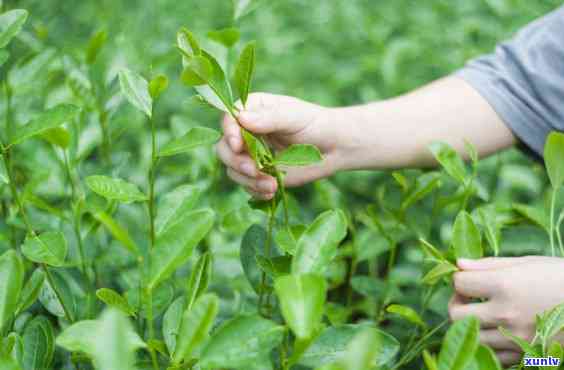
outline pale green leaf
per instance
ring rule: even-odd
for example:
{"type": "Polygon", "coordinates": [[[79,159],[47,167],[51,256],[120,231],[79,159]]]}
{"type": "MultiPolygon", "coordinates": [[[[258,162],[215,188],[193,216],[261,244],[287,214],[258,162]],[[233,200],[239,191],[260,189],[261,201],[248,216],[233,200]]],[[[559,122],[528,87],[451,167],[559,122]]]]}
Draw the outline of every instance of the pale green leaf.
{"type": "Polygon", "coordinates": [[[95,33],[90,39],[87,47],[86,54],[86,64],[93,64],[96,60],[101,50],[105,44],[107,40],[108,36],[107,32],[104,29],[95,33]]]}
{"type": "Polygon", "coordinates": [[[95,193],[109,200],[116,200],[125,203],[129,203],[137,201],[143,201],[147,200],[146,195],[142,193],[136,185],[127,182],[121,179],[98,175],[86,177],[86,184],[95,193]]]}
{"type": "Polygon", "coordinates": [[[234,78],[236,88],[240,99],[244,107],[246,104],[250,90],[256,62],[256,42],[250,42],[243,48],[235,69],[234,78]]]}
{"type": "Polygon", "coordinates": [[[137,254],[138,250],[137,246],[130,236],[127,230],[120,225],[109,215],[102,211],[93,213],[92,216],[103,225],[104,225],[113,237],[117,240],[127,249],[132,253],[137,254]]]}
{"type": "Polygon", "coordinates": [[[68,248],[66,239],[61,232],[46,232],[39,235],[28,235],[21,249],[26,258],[37,263],[41,263],[57,267],[64,266],[68,248]]]}
{"type": "Polygon", "coordinates": [[[174,353],[176,346],[177,338],[182,320],[183,313],[186,306],[186,298],[183,296],[176,299],[168,308],[165,313],[163,317],[162,326],[162,331],[164,340],[168,349],[169,353],[174,353]]]}
{"type": "Polygon", "coordinates": [[[6,47],[10,42],[21,30],[27,19],[28,15],[28,11],[23,9],[14,9],[4,13],[0,15],[0,48],[6,47]]]}
{"type": "Polygon", "coordinates": [[[167,76],[160,74],[156,76],[149,82],[149,90],[150,96],[154,99],[155,99],[159,98],[162,93],[167,89],[169,85],[169,81],[167,77],[167,76]]]}
{"type": "Polygon", "coordinates": [[[496,355],[493,350],[489,347],[484,345],[479,345],[475,356],[476,362],[478,366],[478,370],[502,370],[500,363],[496,355]]]}
{"type": "Polygon", "coordinates": [[[238,29],[233,27],[216,30],[211,31],[207,33],[208,38],[221,44],[227,48],[230,48],[238,42],[240,37],[240,33],[238,29]]]}
{"type": "Polygon", "coordinates": [[[564,133],[552,132],[548,136],[544,150],[544,158],[548,174],[553,188],[558,189],[564,184],[564,133]]]}
{"type": "Polygon", "coordinates": [[[462,159],[456,151],[446,143],[439,142],[435,142],[428,147],[435,158],[449,175],[459,183],[461,184],[465,184],[467,175],[466,169],[464,163],[462,159]]]}
{"type": "Polygon", "coordinates": [[[479,321],[474,317],[468,317],[461,320],[454,322],[445,335],[438,359],[438,364],[439,370],[464,370],[472,361],[479,344],[479,321]]]}
{"type": "Polygon", "coordinates": [[[96,291],[97,298],[104,302],[107,306],[115,308],[121,311],[129,316],[135,316],[136,312],[135,308],[131,307],[126,299],[117,292],[111,289],[107,288],[101,288],[96,291]]]}
{"type": "Polygon", "coordinates": [[[193,57],[189,60],[187,65],[185,66],[181,76],[181,81],[185,84],[189,86],[198,86],[207,84],[212,76],[213,72],[212,66],[209,60],[203,56],[199,55],[193,57]]]}
{"type": "Polygon", "coordinates": [[[482,240],[480,231],[471,217],[467,212],[463,211],[458,214],[453,227],[452,244],[457,258],[468,258],[477,259],[483,256],[482,240]]]}
{"type": "Polygon", "coordinates": [[[211,256],[210,252],[206,252],[200,256],[200,257],[193,268],[188,284],[187,291],[187,303],[186,307],[190,309],[197,298],[203,294],[206,290],[211,280],[212,265],[211,256]]]}
{"type": "Polygon", "coordinates": [[[418,313],[410,307],[396,304],[390,304],[386,309],[387,312],[395,314],[400,316],[408,321],[413,323],[422,327],[426,327],[426,323],[422,320],[418,313]]]}
{"type": "Polygon", "coordinates": [[[54,339],[54,332],[50,322],[45,316],[38,316],[26,325],[23,335],[23,339],[24,347],[22,363],[24,369],[51,369],[51,364],[53,359],[55,346],[54,339]]]}
{"type": "Polygon", "coordinates": [[[152,99],[149,92],[149,84],[142,76],[135,72],[127,69],[124,69],[119,72],[119,79],[121,91],[128,101],[137,109],[142,112],[150,118],[152,117],[152,99]]]}
{"type": "Polygon", "coordinates": [[[348,344],[346,352],[341,362],[346,370],[363,370],[375,368],[381,350],[380,347],[382,338],[379,330],[369,327],[354,336],[349,344],[348,344]]]}
{"type": "Polygon", "coordinates": [[[172,156],[175,155],[188,152],[193,149],[201,146],[215,144],[221,138],[221,134],[216,130],[204,127],[193,127],[187,131],[184,135],[179,138],[173,140],[165,145],[159,152],[160,157],[172,156]]]}
{"type": "Polygon", "coordinates": [[[283,151],[279,153],[277,153],[274,160],[276,165],[293,166],[306,166],[314,164],[319,162],[323,159],[321,154],[319,150],[313,145],[309,144],[293,144],[283,151]]]}
{"type": "Polygon", "coordinates": [[[53,145],[57,146],[63,149],[67,149],[70,143],[71,137],[69,131],[62,127],[56,127],[46,131],[41,134],[41,138],[45,140],[53,145]]]}
{"type": "Polygon", "coordinates": [[[433,285],[435,284],[444,277],[449,276],[454,272],[458,271],[457,267],[451,263],[447,261],[443,261],[439,263],[424,276],[421,281],[424,284],[433,285]]]}
{"type": "Polygon", "coordinates": [[[193,209],[202,194],[202,190],[200,187],[192,185],[181,185],[163,196],[159,202],[155,224],[157,234],[161,233],[166,226],[174,221],[183,214],[193,209]]]}

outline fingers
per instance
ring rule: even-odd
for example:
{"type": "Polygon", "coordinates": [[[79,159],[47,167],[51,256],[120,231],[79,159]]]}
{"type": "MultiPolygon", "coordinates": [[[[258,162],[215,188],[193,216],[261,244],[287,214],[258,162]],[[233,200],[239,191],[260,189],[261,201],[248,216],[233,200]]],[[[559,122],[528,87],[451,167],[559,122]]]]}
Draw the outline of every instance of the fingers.
{"type": "Polygon", "coordinates": [[[229,115],[225,115],[222,122],[222,126],[224,134],[224,138],[231,150],[235,153],[241,153],[244,148],[243,141],[240,128],[237,122],[229,115]]]}
{"type": "Polygon", "coordinates": [[[480,331],[480,342],[489,346],[495,350],[509,350],[519,352],[520,348],[514,343],[508,339],[496,329],[485,329],[480,331]]]}
{"type": "Polygon", "coordinates": [[[508,267],[520,264],[525,263],[527,257],[490,257],[486,258],[474,260],[468,259],[459,259],[457,262],[458,267],[463,270],[485,270],[501,268],[508,267]]]}
{"type": "Polygon", "coordinates": [[[216,145],[216,151],[219,157],[224,164],[228,167],[249,177],[253,178],[257,177],[259,172],[254,163],[252,159],[246,154],[238,154],[231,150],[231,148],[228,144],[225,137],[216,145]]]}
{"type": "Polygon", "coordinates": [[[275,179],[271,177],[266,175],[262,175],[257,178],[251,178],[240,173],[228,167],[227,171],[227,175],[234,181],[244,186],[253,193],[258,196],[260,193],[260,197],[265,197],[268,199],[272,198],[272,196],[276,191],[277,185],[275,179]]]}
{"type": "Polygon", "coordinates": [[[500,352],[496,352],[496,354],[502,365],[506,366],[510,366],[516,364],[518,364],[521,360],[521,355],[519,352],[509,351],[498,351],[500,352]]]}
{"type": "Polygon", "coordinates": [[[457,293],[469,298],[491,298],[499,288],[499,275],[494,271],[485,270],[483,271],[459,271],[454,274],[454,286],[457,293]]]}
{"type": "Polygon", "coordinates": [[[496,313],[496,308],[492,302],[476,303],[460,303],[460,301],[452,300],[449,306],[449,316],[453,321],[462,319],[469,316],[476,316],[480,321],[481,328],[496,328],[499,324],[496,313]]]}

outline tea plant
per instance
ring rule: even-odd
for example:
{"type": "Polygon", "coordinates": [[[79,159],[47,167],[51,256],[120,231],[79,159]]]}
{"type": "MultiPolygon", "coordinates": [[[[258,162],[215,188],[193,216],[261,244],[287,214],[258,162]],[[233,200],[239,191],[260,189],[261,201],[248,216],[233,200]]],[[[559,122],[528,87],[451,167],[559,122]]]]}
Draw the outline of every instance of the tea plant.
{"type": "MultiPolygon", "coordinates": [[[[362,43],[371,42],[379,54],[351,67],[354,58],[321,61],[339,76],[320,78],[321,68],[308,66],[308,59],[287,50],[301,46],[294,32],[279,32],[276,20],[305,25],[314,39],[332,35],[331,43],[320,46],[345,54],[353,46],[362,55],[370,52],[338,32],[301,19],[303,11],[284,3],[264,8],[264,17],[252,18],[260,2],[236,0],[230,13],[220,4],[174,4],[174,9],[191,8],[189,16],[177,15],[174,29],[187,20],[197,33],[182,27],[177,34],[176,51],[171,47],[157,58],[158,41],[170,39],[164,17],[156,17],[165,35],[146,31],[130,36],[124,45],[111,22],[89,24],[95,32],[73,47],[61,44],[39,20],[38,2],[32,5],[31,23],[25,10],[13,9],[0,14],[0,79],[3,89],[1,134],[0,209],[0,368],[13,370],[56,369],[278,369],[355,370],[378,369],[502,369],[491,349],[478,343],[479,322],[471,317],[449,325],[445,310],[458,258],[527,253],[514,248],[520,231],[539,237],[540,253],[562,253],[562,231],[563,134],[551,133],[544,153],[551,187],[546,202],[535,203],[544,190],[539,168],[512,152],[492,160],[480,161],[470,142],[467,146],[469,165],[446,143],[434,143],[429,148],[442,170],[360,174],[341,174],[295,192],[283,188],[285,166],[305,166],[324,160],[314,146],[298,144],[277,153],[266,139],[242,129],[245,146],[258,168],[278,179],[278,190],[272,201],[254,202],[222,178],[222,168],[211,153],[211,146],[221,138],[215,127],[219,117],[204,106],[237,119],[240,111],[253,109],[247,99],[255,84],[267,88],[287,70],[292,72],[287,85],[299,94],[305,82],[311,89],[311,98],[328,104],[327,88],[346,96],[338,103],[350,103],[354,94],[375,100],[364,79],[390,94],[412,87],[402,78],[405,65],[416,48],[412,40],[426,40],[417,16],[408,22],[390,17],[398,4],[409,5],[418,14],[452,14],[456,7],[435,2],[381,4],[382,16],[373,34],[355,35],[362,43]],[[192,15],[204,9],[228,15],[223,21],[192,15]],[[276,35],[287,49],[284,58],[272,58],[276,35]],[[149,49],[154,61],[140,60],[131,48],[149,49]],[[242,42],[255,27],[259,42],[242,42]],[[202,105],[186,100],[188,85],[202,105]],[[182,64],[179,82],[166,76],[178,75],[178,51],[182,64]],[[272,30],[260,28],[258,18],[272,23],[272,30]],[[269,49],[258,67],[256,51],[269,49]],[[404,31],[392,32],[385,21],[393,22],[404,31]],[[324,81],[323,90],[317,87],[313,75],[324,81]],[[213,24],[221,26],[206,33],[201,30],[213,24]]],[[[564,357],[555,336],[562,331],[563,313],[559,306],[539,316],[536,337],[529,343],[500,328],[526,355],[564,357]]],[[[335,4],[338,23],[354,32],[365,19],[361,2],[349,2],[346,9],[335,4]]],[[[114,16],[91,17],[94,2],[77,4],[71,19],[110,19],[114,16]]],[[[466,24],[461,35],[457,24],[445,39],[460,44],[460,37],[486,37],[466,24]]],[[[115,0],[115,12],[135,19],[137,5],[115,0]]],[[[502,4],[474,5],[481,15],[503,12],[502,4]]],[[[168,0],[157,0],[154,9],[165,9],[168,0]]],[[[318,3],[319,15],[335,12],[318,3]]],[[[311,56],[324,53],[311,42],[311,56]]]]}

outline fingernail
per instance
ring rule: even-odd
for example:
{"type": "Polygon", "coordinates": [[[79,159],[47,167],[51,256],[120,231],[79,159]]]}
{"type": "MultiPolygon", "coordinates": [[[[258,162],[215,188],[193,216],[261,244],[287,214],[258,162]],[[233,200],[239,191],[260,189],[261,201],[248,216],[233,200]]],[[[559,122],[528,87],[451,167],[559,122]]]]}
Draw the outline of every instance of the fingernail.
{"type": "Polygon", "coordinates": [[[274,190],[272,182],[269,180],[262,180],[258,182],[257,186],[260,191],[267,193],[269,193],[269,194],[274,192],[274,190]]]}
{"type": "Polygon", "coordinates": [[[246,162],[245,162],[241,164],[240,169],[242,173],[246,175],[251,177],[255,177],[256,175],[255,166],[250,163],[246,162]]]}
{"type": "Polygon", "coordinates": [[[256,124],[260,117],[260,113],[248,111],[244,111],[240,113],[238,117],[241,122],[246,123],[251,123],[256,124]]]}
{"type": "Polygon", "coordinates": [[[239,141],[238,139],[234,137],[230,137],[228,140],[230,146],[232,150],[237,151],[238,151],[239,145],[239,141]]]}

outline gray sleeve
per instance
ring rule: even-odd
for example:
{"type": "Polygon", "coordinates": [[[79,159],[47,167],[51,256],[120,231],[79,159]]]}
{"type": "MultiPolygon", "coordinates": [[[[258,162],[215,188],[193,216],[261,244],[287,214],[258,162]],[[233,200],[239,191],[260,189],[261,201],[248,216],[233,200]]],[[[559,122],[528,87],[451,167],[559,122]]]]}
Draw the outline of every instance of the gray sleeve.
{"type": "Polygon", "coordinates": [[[538,155],[542,156],[546,136],[553,130],[564,131],[564,5],[556,10],[530,24],[517,33],[514,38],[497,46],[494,52],[471,61],[463,68],[455,73],[476,89],[490,104],[506,124],[522,142],[538,155]]]}

